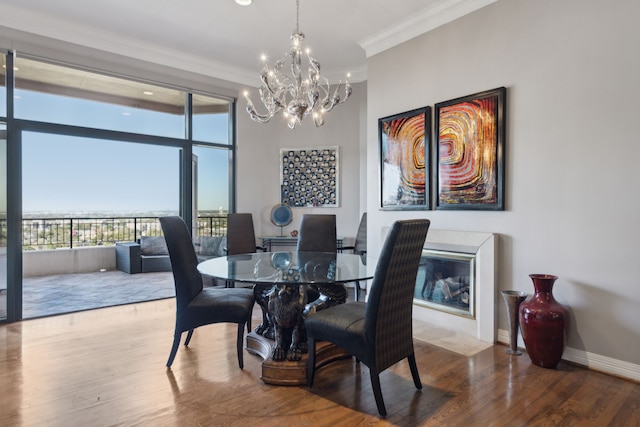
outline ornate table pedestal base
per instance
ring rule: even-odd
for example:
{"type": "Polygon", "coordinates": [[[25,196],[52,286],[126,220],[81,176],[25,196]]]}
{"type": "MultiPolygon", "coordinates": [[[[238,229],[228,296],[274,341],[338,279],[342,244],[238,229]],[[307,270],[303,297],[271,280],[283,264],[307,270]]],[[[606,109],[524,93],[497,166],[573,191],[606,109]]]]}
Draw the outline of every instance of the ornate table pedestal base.
{"type": "MultiPolygon", "coordinates": [[[[291,385],[295,386],[307,384],[307,365],[308,355],[304,354],[301,360],[297,361],[273,361],[271,358],[272,347],[274,342],[254,332],[250,332],[246,338],[246,347],[247,351],[263,358],[261,378],[265,384],[278,385],[291,385]]],[[[328,342],[320,341],[316,343],[316,366],[319,367],[336,360],[352,357],[340,348],[328,342]]]]}

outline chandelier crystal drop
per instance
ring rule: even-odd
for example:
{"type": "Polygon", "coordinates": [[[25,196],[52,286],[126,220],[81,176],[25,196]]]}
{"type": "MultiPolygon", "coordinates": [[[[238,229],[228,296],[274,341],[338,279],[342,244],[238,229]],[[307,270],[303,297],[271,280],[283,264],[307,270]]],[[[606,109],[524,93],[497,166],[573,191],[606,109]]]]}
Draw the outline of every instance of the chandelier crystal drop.
{"type": "Polygon", "coordinates": [[[258,90],[262,102],[267,110],[265,114],[260,114],[256,109],[249,96],[248,91],[244,93],[247,103],[246,110],[253,120],[260,123],[266,123],[282,110],[289,128],[293,129],[302,122],[304,118],[311,114],[316,128],[324,125],[324,114],[331,111],[337,105],[343,103],[350,97],[352,91],[349,81],[350,74],[347,74],[343,97],[339,96],[343,84],[340,82],[332,92],[330,82],[320,75],[320,63],[310,56],[309,49],[305,51],[308,62],[308,69],[307,74],[303,79],[302,58],[302,43],[305,37],[299,30],[299,0],[296,0],[297,13],[296,18],[296,31],[291,35],[292,46],[288,54],[291,60],[291,76],[283,73],[287,55],[276,61],[271,68],[262,57],[265,63],[260,75],[261,84],[258,90]]]}

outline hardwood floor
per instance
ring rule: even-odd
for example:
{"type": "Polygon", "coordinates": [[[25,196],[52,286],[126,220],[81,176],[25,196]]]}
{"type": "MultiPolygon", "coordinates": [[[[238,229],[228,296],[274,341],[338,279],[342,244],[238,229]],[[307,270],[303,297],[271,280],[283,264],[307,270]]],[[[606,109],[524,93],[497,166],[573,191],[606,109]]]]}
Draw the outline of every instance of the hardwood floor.
{"type": "MultiPolygon", "coordinates": [[[[259,358],[245,352],[245,369],[238,369],[235,351],[235,325],[212,325],[196,330],[189,348],[181,346],[171,371],[164,368],[172,338],[175,308],[173,299],[169,299],[0,325],[0,426],[7,426],[294,426],[355,426],[364,425],[433,426],[640,426],[640,384],[624,380],[561,362],[556,371],[533,366],[526,354],[518,357],[505,354],[503,345],[494,346],[468,357],[419,341],[415,345],[423,391],[415,391],[406,361],[400,363],[381,374],[382,388],[389,416],[385,419],[378,418],[367,367],[345,359],[318,370],[313,388],[265,385],[259,378],[261,371],[259,358]]],[[[254,310],[254,326],[259,320],[259,311],[254,310]]]]}

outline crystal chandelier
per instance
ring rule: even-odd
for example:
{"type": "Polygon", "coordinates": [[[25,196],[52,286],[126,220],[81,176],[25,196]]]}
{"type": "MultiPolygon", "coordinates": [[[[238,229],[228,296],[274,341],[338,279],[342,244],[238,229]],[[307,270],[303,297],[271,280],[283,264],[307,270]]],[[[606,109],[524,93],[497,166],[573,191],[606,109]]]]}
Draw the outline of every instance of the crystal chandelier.
{"type": "Polygon", "coordinates": [[[306,79],[302,74],[302,42],[305,36],[299,30],[299,0],[296,0],[297,13],[296,18],[296,31],[291,35],[292,45],[289,54],[291,61],[291,76],[284,74],[283,69],[286,59],[286,55],[280,59],[270,68],[266,62],[266,57],[262,58],[265,63],[260,75],[261,85],[259,89],[260,99],[268,111],[264,114],[260,114],[255,108],[247,91],[244,95],[247,101],[246,110],[254,121],[261,123],[268,123],[273,116],[282,111],[289,127],[293,129],[307,116],[311,113],[316,128],[324,125],[324,114],[330,111],[337,105],[345,102],[352,93],[348,74],[345,82],[343,99],[339,94],[343,82],[341,81],[332,93],[329,80],[320,75],[320,63],[310,56],[308,48],[306,52],[308,63],[308,69],[306,79]]]}

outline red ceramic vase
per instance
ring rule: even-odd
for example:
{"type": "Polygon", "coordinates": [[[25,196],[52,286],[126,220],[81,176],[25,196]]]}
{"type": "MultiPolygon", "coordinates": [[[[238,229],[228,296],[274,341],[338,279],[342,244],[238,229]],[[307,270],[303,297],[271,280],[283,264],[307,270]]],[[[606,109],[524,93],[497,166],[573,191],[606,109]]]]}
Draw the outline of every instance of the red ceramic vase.
{"type": "Polygon", "coordinates": [[[533,282],[535,292],[533,297],[523,302],[519,309],[519,322],[525,346],[532,363],[539,366],[552,369],[556,367],[562,356],[565,346],[565,340],[568,323],[568,310],[554,299],[552,291],[554,283],[557,279],[557,276],[545,274],[529,274],[533,282]]]}

